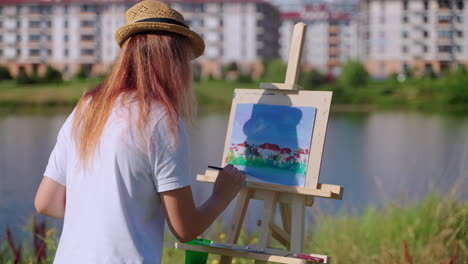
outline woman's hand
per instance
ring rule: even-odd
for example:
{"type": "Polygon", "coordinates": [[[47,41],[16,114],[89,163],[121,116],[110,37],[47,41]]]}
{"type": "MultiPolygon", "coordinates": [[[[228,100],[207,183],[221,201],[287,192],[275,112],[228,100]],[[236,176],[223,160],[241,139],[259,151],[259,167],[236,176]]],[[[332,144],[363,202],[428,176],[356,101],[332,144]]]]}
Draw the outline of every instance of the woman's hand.
{"type": "Polygon", "coordinates": [[[220,171],[217,178],[213,188],[212,196],[217,199],[221,199],[226,200],[230,202],[237,194],[240,190],[246,178],[245,174],[241,171],[240,171],[232,165],[227,165],[224,169],[220,171]]]}

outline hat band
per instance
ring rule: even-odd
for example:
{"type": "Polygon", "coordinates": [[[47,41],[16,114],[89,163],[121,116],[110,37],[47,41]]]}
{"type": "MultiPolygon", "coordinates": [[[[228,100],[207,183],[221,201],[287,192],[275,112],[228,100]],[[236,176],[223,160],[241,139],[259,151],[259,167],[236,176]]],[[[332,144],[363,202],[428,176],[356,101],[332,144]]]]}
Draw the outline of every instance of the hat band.
{"type": "Polygon", "coordinates": [[[178,25],[186,28],[190,28],[188,26],[183,23],[173,19],[167,18],[147,18],[135,22],[135,23],[144,22],[158,22],[172,24],[178,25]]]}

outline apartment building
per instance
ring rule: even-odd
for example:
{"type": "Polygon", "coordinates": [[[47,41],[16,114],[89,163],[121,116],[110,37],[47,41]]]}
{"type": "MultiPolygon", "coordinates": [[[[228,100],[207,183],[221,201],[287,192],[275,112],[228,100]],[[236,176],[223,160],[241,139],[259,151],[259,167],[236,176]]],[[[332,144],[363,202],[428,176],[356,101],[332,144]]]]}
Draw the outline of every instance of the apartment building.
{"type": "Polygon", "coordinates": [[[305,38],[302,61],[305,65],[316,69],[325,74],[338,75],[341,69],[341,65],[348,60],[358,56],[358,48],[357,25],[353,18],[352,13],[337,9],[333,9],[330,5],[321,4],[315,5],[312,4],[303,6],[302,11],[282,13],[281,40],[281,46],[280,53],[282,58],[286,61],[289,56],[290,43],[294,24],[301,21],[307,24],[307,33],[305,38]]]}
{"type": "Polygon", "coordinates": [[[410,69],[418,75],[431,70],[437,73],[455,67],[459,64],[464,64],[468,66],[468,0],[361,0],[359,4],[360,13],[359,20],[360,57],[366,62],[367,69],[375,77],[386,77],[393,73],[400,73],[410,69]]]}
{"type": "MultiPolygon", "coordinates": [[[[82,67],[86,67],[92,74],[102,74],[107,72],[120,50],[114,39],[114,32],[125,23],[125,11],[137,1],[133,0],[74,0],[60,1],[32,0],[26,1],[12,0],[0,5],[0,64],[8,66],[14,76],[23,68],[30,74],[34,71],[43,72],[46,64],[52,65],[63,72],[67,77],[72,76],[82,67]]],[[[260,0],[239,0],[235,1],[221,0],[171,0],[166,2],[182,13],[190,27],[204,38],[206,45],[205,54],[197,60],[204,75],[220,75],[221,65],[234,62],[247,69],[251,67],[255,70],[263,58],[279,57],[279,11],[270,3],[260,0]]]]}

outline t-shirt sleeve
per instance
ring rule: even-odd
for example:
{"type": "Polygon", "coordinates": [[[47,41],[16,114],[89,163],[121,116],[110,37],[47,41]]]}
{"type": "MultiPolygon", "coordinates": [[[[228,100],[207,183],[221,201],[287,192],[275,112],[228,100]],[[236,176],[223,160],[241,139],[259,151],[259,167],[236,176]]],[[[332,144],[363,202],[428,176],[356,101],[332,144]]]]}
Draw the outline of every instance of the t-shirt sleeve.
{"type": "Polygon", "coordinates": [[[153,163],[153,179],[157,192],[164,192],[184,187],[192,184],[192,180],[189,174],[189,143],[187,133],[183,121],[179,119],[178,131],[174,141],[170,139],[172,138],[169,127],[167,116],[163,116],[157,123],[152,134],[151,143],[151,152],[150,156],[153,163]]]}
{"type": "Polygon", "coordinates": [[[48,163],[44,172],[44,176],[46,176],[62,185],[66,186],[66,177],[67,155],[67,141],[68,137],[67,137],[69,121],[68,119],[61,128],[58,134],[56,143],[50,155],[48,163]]]}

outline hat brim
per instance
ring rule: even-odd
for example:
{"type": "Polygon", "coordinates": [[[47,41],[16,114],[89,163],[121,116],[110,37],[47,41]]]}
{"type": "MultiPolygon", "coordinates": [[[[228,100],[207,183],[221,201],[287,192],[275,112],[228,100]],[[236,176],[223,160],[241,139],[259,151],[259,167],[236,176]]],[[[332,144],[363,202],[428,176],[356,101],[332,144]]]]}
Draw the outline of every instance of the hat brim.
{"type": "Polygon", "coordinates": [[[121,47],[125,41],[131,36],[137,33],[146,32],[153,32],[162,31],[171,32],[183,35],[187,37],[190,41],[193,53],[193,59],[197,58],[203,54],[205,48],[205,44],[202,38],[198,34],[191,30],[187,28],[180,26],[172,24],[159,22],[140,22],[123,26],[117,30],[115,34],[115,38],[119,46],[121,47]]]}

